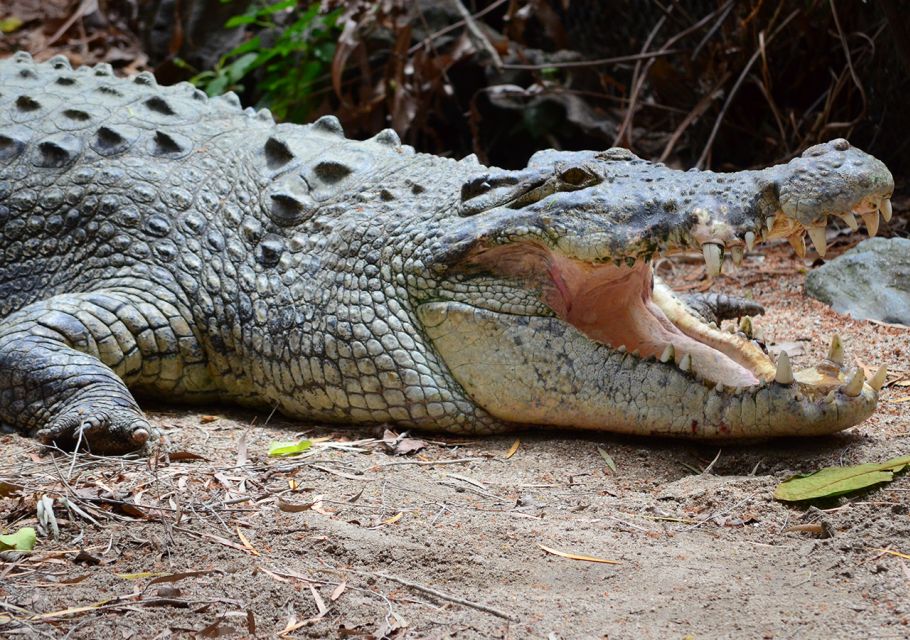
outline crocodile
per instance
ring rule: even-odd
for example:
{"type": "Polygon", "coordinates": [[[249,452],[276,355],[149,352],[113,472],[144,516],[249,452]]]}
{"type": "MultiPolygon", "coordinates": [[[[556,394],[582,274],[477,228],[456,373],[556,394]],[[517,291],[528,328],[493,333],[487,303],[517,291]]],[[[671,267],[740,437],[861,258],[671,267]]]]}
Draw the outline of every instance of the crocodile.
{"type": "Polygon", "coordinates": [[[827,359],[796,372],[783,352],[776,361],[749,334],[749,317],[758,304],[714,295],[688,302],[654,275],[654,260],[680,251],[700,251],[712,277],[763,242],[784,237],[804,253],[806,233],[823,256],[826,224],[837,215],[855,230],[859,214],[872,234],[891,213],[892,177],[884,164],[839,138],[812,147],[784,164],[741,172],[681,171],[638,158],[628,150],[537,152],[520,171],[486,167],[473,156],[458,160],[417,153],[388,129],[363,142],[347,139],[337,118],[325,115],[309,125],[277,124],[267,110],[244,109],[234,93],[211,98],[188,83],[160,87],[148,71],[120,79],[106,63],[73,69],[64,56],[37,63],[25,52],[0,61],[0,423],[4,429],[65,446],[115,454],[162,441],[135,398],[155,397],[190,403],[227,402],[276,410],[292,419],[345,424],[394,424],[400,428],[474,434],[547,426],[690,438],[729,439],[828,434],[858,424],[874,411],[886,371],[870,375],[846,362],[843,345],[835,336],[827,359]],[[744,315],[738,329],[723,329],[722,321],[744,315]]]}

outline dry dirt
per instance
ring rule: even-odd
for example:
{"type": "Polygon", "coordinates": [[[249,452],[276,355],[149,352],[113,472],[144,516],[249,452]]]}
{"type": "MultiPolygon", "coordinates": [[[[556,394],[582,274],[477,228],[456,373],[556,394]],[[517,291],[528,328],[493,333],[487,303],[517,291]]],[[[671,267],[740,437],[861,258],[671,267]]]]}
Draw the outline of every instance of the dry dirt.
{"type": "MultiPolygon", "coordinates": [[[[784,478],[828,465],[878,461],[910,452],[910,331],[844,319],[801,293],[803,278],[788,248],[778,247],[717,282],[716,290],[748,292],[769,308],[759,322],[769,342],[804,344],[796,366],[811,364],[823,355],[832,332],[844,336],[849,356],[866,365],[888,364],[892,373],[874,418],[835,437],[733,445],[701,444],[563,431],[538,431],[472,440],[412,434],[427,441],[424,449],[404,456],[390,453],[380,431],[313,427],[214,406],[189,410],[150,406],[150,416],[170,437],[171,461],[43,453],[34,442],[17,436],[0,437],[0,478],[21,488],[0,485],[2,530],[37,525],[37,502],[52,497],[59,536],[40,535],[36,552],[0,563],[0,636],[64,638],[276,637],[347,638],[910,638],[910,477],[862,494],[801,508],[773,501],[772,490],[784,478]],[[268,442],[296,436],[328,437],[308,458],[267,458],[268,442]],[[541,547],[617,561],[613,564],[567,559],[541,547]],[[599,448],[615,460],[616,473],[609,470],[599,448]]],[[[667,275],[676,286],[696,288],[703,283],[704,267],[676,262],[667,275]]]]}

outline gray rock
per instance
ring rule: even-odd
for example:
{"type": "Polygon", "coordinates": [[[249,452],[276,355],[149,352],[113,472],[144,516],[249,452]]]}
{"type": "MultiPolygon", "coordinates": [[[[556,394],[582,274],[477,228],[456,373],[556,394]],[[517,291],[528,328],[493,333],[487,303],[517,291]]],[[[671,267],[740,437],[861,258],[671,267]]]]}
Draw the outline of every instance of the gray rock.
{"type": "Polygon", "coordinates": [[[872,238],[862,242],[852,249],[811,272],[807,278],[806,290],[809,295],[829,305],[838,313],[847,314],[857,319],[869,319],[892,323],[910,325],[910,239],[896,238],[872,238]]]}

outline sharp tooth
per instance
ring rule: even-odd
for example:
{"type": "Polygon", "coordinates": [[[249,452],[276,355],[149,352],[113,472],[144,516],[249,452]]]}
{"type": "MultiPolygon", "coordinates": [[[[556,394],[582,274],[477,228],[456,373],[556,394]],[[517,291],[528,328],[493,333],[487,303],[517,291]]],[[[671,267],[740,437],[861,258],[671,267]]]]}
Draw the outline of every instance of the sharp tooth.
{"type": "Polygon", "coordinates": [[[825,400],[827,404],[833,403],[836,399],[836,391],[832,390],[825,396],[825,400]]]}
{"type": "Polygon", "coordinates": [[[839,365],[844,365],[844,349],[842,341],[839,335],[835,334],[832,337],[827,359],[839,365]]]}
{"type": "Polygon", "coordinates": [[[747,250],[751,252],[754,248],[756,237],[755,232],[749,231],[745,233],[744,239],[746,244],[747,250]]]}
{"type": "Polygon", "coordinates": [[[620,346],[616,348],[616,351],[620,353],[625,353],[627,349],[628,348],[624,345],[620,345],[620,346]]]}
{"type": "Polygon", "coordinates": [[[807,230],[812,243],[820,257],[824,257],[827,249],[826,238],[826,226],[809,226],[807,230]]]}
{"type": "Polygon", "coordinates": [[[847,213],[840,214],[840,216],[850,229],[854,232],[858,230],[858,224],[854,215],[852,212],[845,212],[847,213]]]}
{"type": "Polygon", "coordinates": [[[673,344],[667,344],[664,350],[659,358],[660,362],[666,363],[675,358],[675,349],[673,344]]]}
{"type": "Polygon", "coordinates": [[[889,222],[892,217],[893,211],[891,201],[888,197],[882,199],[881,204],[881,213],[883,218],[885,222],[889,222]]]}
{"type": "Polygon", "coordinates": [[[749,338],[751,339],[753,332],[753,328],[752,321],[750,316],[744,316],[740,321],[739,326],[739,330],[749,338]]]}
{"type": "Polygon", "coordinates": [[[731,247],[731,254],[734,264],[738,266],[742,263],[744,256],[744,247],[738,245],[731,247]]]}
{"type": "Polygon", "coordinates": [[[793,384],[794,380],[791,366],[789,361],[789,357],[785,351],[782,351],[779,356],[776,370],[775,381],[780,384],[785,385],[793,384]]]}
{"type": "Polygon", "coordinates": [[[857,368],[846,384],[841,389],[845,395],[853,397],[859,396],[862,390],[864,381],[864,374],[862,368],[857,368]]]}
{"type": "Polygon", "coordinates": [[[686,372],[691,371],[692,367],[692,360],[691,355],[687,353],[681,359],[678,366],[681,370],[686,372]]]}
{"type": "Polygon", "coordinates": [[[865,212],[860,215],[866,225],[868,234],[871,238],[878,234],[877,233],[879,224],[879,215],[877,211],[865,212]]]}
{"type": "Polygon", "coordinates": [[[723,384],[721,383],[717,383],[715,387],[715,391],[718,393],[724,393],[725,389],[723,384]]]}
{"type": "Polygon", "coordinates": [[[804,234],[800,231],[789,236],[788,240],[796,253],[801,258],[805,258],[806,252],[806,248],[804,240],[804,234]]]}
{"type": "Polygon", "coordinates": [[[770,217],[766,219],[766,223],[767,231],[771,232],[774,226],[775,221],[775,217],[770,217]]]}
{"type": "Polygon", "coordinates": [[[706,243],[702,245],[704,258],[709,275],[715,276],[720,275],[723,256],[723,249],[720,245],[712,243],[706,243]]]}
{"type": "Polygon", "coordinates": [[[640,358],[641,356],[640,350],[636,348],[636,349],[631,352],[631,355],[636,358],[640,358]]]}
{"type": "Polygon", "coordinates": [[[870,387],[871,387],[877,392],[879,392],[883,386],[887,376],[887,369],[885,365],[882,365],[877,371],[869,383],[870,387]]]}

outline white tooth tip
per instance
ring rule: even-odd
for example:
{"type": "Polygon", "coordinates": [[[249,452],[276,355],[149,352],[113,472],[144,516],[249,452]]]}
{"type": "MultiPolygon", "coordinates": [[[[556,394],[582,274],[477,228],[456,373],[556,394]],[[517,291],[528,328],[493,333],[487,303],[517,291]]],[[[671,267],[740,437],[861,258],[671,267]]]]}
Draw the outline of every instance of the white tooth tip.
{"type": "Polygon", "coordinates": [[[844,365],[844,348],[843,343],[839,335],[833,334],[828,354],[827,359],[839,365],[844,365]]]}
{"type": "Polygon", "coordinates": [[[731,247],[731,254],[734,264],[738,266],[742,263],[744,256],[745,251],[743,246],[736,245],[736,246],[731,247]]]}
{"type": "Polygon", "coordinates": [[[715,387],[715,391],[718,393],[724,393],[725,389],[724,385],[721,383],[717,383],[715,387]]]}
{"type": "Polygon", "coordinates": [[[709,275],[715,276],[720,275],[723,256],[723,250],[720,245],[713,243],[706,243],[702,245],[704,258],[709,275]]]}
{"type": "Polygon", "coordinates": [[[665,348],[659,358],[662,363],[666,363],[675,358],[675,349],[673,344],[667,344],[665,348]]]}
{"type": "Polygon", "coordinates": [[[890,198],[883,198],[881,205],[881,213],[883,218],[885,222],[889,222],[892,218],[893,212],[892,206],[890,198]]]}
{"type": "Polygon", "coordinates": [[[616,351],[620,353],[625,353],[627,349],[625,345],[620,345],[620,346],[616,348],[616,351]]]}
{"type": "Polygon", "coordinates": [[[858,230],[858,224],[854,215],[852,212],[847,212],[840,215],[840,216],[850,229],[854,232],[858,230]]]}
{"type": "Polygon", "coordinates": [[[804,239],[804,235],[802,232],[798,232],[788,236],[788,240],[794,250],[800,258],[805,258],[806,254],[806,248],[804,239]]]}
{"type": "Polygon", "coordinates": [[[685,372],[691,371],[692,367],[692,360],[691,355],[687,353],[681,359],[679,363],[679,368],[683,371],[687,371],[685,372]]]}
{"type": "Polygon", "coordinates": [[[862,390],[864,381],[864,374],[862,368],[857,368],[847,382],[842,388],[843,393],[848,396],[855,397],[859,396],[862,390]]]}
{"type": "Polygon", "coordinates": [[[887,370],[886,366],[882,365],[877,371],[868,384],[877,392],[879,392],[883,386],[887,377],[887,370]]]}
{"type": "Polygon", "coordinates": [[[879,224],[879,215],[877,211],[862,213],[861,216],[866,225],[868,234],[871,238],[878,234],[877,233],[879,224]]]}
{"type": "Polygon", "coordinates": [[[782,351],[778,359],[775,380],[778,384],[787,385],[792,384],[794,380],[792,369],[790,364],[789,357],[785,351],[782,351]]]}
{"type": "Polygon", "coordinates": [[[807,231],[812,243],[820,257],[824,257],[827,249],[826,238],[826,230],[824,226],[814,226],[810,227],[807,227],[807,231]]]}
{"type": "Polygon", "coordinates": [[[748,251],[752,251],[755,245],[756,237],[755,233],[751,231],[745,233],[744,238],[746,245],[748,251]]]}

